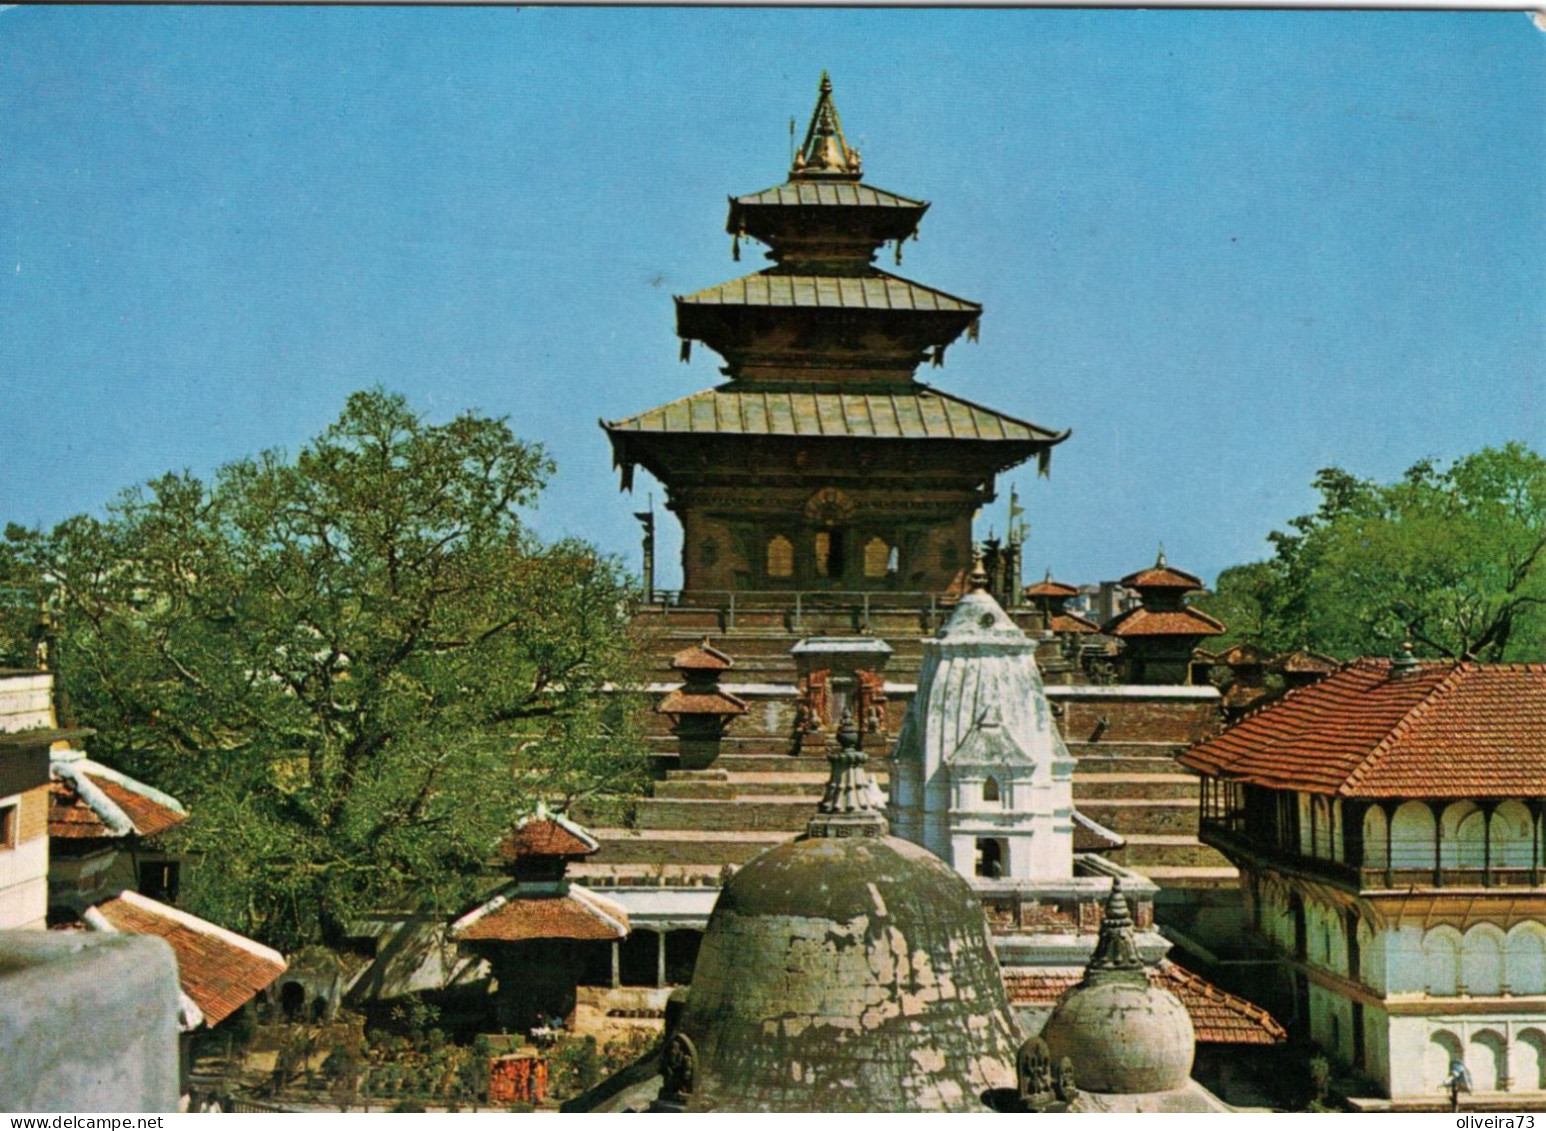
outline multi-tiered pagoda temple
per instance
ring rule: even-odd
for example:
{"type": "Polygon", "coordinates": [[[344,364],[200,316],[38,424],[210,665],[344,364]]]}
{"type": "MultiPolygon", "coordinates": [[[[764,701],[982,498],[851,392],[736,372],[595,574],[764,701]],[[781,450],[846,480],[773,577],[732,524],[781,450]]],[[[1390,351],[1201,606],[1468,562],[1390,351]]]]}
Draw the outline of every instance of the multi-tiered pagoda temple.
{"type": "Polygon", "coordinates": [[[605,424],[626,490],[641,465],[667,486],[667,505],[683,521],[683,586],[686,592],[823,590],[928,593],[949,589],[971,567],[971,517],[994,497],[995,475],[1034,456],[1044,459],[1067,436],[951,396],[915,379],[922,362],[942,363],[947,347],[964,333],[974,336],[982,306],[876,268],[876,253],[913,235],[929,204],[863,184],[860,155],[845,139],[825,74],[817,105],[786,184],[731,200],[727,228],[736,237],[765,243],[773,267],[675,300],[684,357],[696,340],[724,357],[727,383],[623,420],[605,424]]]}

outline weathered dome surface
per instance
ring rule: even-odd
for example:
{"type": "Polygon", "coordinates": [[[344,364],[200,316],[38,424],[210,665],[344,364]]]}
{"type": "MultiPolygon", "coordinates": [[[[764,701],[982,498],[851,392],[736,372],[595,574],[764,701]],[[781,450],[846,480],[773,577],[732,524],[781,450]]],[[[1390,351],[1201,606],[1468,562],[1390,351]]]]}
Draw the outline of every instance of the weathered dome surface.
{"type": "Polygon", "coordinates": [[[1042,1035],[1055,1058],[1072,1058],[1081,1090],[1106,1093],[1131,1094],[1171,1091],[1187,1084],[1194,1057],[1195,1033],[1185,1007],[1167,990],[1123,984],[1071,988],[1047,1020],[1042,1035]]]}
{"type": "Polygon", "coordinates": [[[1188,1085],[1195,1049],[1195,1032],[1187,1010],[1173,994],[1149,982],[1136,944],[1129,906],[1116,881],[1102,921],[1100,938],[1083,980],[1064,994],[1046,1021],[1041,1035],[1054,1059],[1072,1058],[1081,1091],[1127,1095],[1173,1091],[1188,1085]]]}
{"type": "Polygon", "coordinates": [[[1073,764],[1054,722],[1034,656],[1037,647],[987,591],[975,588],[960,599],[949,618],[932,639],[925,639],[916,693],[906,715],[893,756],[896,760],[918,763],[930,774],[939,763],[962,747],[988,717],[1000,723],[1012,760],[1051,766],[1055,763],[1073,764]]]}
{"type": "Polygon", "coordinates": [[[984,1091],[1014,1086],[1017,1037],[980,903],[966,882],[932,853],[891,836],[814,836],[771,849],[740,870],[723,889],[706,929],[680,1028],[697,1052],[689,1110],[814,1111],[982,1111],[984,1091]]]}

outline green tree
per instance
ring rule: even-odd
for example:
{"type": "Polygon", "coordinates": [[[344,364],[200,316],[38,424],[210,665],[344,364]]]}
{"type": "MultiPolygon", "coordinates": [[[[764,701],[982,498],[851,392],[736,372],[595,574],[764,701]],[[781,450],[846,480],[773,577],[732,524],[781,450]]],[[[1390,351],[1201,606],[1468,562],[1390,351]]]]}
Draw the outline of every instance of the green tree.
{"type": "Polygon", "coordinates": [[[1198,605],[1229,623],[1240,621],[1239,635],[1273,651],[1307,646],[1344,658],[1360,654],[1387,654],[1409,635],[1422,654],[1457,658],[1467,656],[1492,661],[1546,658],[1546,460],[1520,443],[1499,448],[1487,448],[1440,468],[1427,460],[1414,465],[1396,483],[1385,485],[1360,479],[1339,468],[1323,469],[1314,482],[1323,499],[1314,513],[1298,517],[1268,537],[1276,552],[1270,560],[1224,571],[1215,594],[1198,605]]]}
{"type": "Polygon", "coordinates": [[[524,527],[519,511],[534,504],[552,467],[540,448],[517,440],[504,422],[467,413],[439,426],[420,420],[400,397],[376,391],[353,394],[340,418],[292,459],[271,452],[224,467],[211,483],[172,473],[120,497],[101,518],[76,516],[49,532],[8,530],[0,571],[8,646],[29,649],[39,606],[47,604],[57,624],[56,669],[78,723],[95,727],[98,755],[183,799],[192,811],[179,845],[198,858],[184,891],[194,910],[285,947],[337,939],[347,921],[363,911],[421,905],[444,910],[467,897],[500,832],[534,799],[595,804],[636,793],[644,779],[644,755],[616,701],[598,693],[605,682],[627,679],[632,652],[625,613],[629,593],[619,565],[577,542],[543,545],[524,527]]]}

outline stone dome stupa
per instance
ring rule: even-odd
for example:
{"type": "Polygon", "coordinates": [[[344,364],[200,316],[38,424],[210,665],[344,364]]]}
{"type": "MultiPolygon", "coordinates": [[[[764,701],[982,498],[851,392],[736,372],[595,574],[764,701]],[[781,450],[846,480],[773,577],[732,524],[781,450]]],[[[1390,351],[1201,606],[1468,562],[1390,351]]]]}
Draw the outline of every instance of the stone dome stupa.
{"type": "Polygon", "coordinates": [[[1041,1033],[1053,1058],[1069,1057],[1077,1067],[1080,1092],[1125,1096],[1175,1092],[1188,1087],[1195,1049],[1195,1031],[1186,1008],[1172,993],[1151,983],[1134,939],[1134,923],[1119,881],[1114,881],[1102,921],[1098,943],[1082,980],[1059,999],[1041,1033]]]}
{"type": "Polygon", "coordinates": [[[653,1110],[722,1111],[985,1111],[989,1092],[1015,1086],[1016,1030],[980,903],[963,877],[918,845],[891,837],[850,714],[840,726],[825,795],[805,834],[752,860],[724,886],[708,922],[685,1006],[662,1052],[662,1089],[653,1110]]]}

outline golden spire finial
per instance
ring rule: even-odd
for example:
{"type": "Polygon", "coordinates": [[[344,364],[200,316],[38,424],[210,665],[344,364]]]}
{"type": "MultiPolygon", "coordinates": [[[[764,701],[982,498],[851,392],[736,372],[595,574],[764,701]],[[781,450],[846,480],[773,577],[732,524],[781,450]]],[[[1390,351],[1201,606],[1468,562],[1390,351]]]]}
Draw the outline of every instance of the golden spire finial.
{"type": "Polygon", "coordinates": [[[818,98],[804,141],[795,156],[791,175],[806,177],[838,177],[857,180],[861,175],[860,154],[847,145],[832,97],[832,84],[828,73],[823,69],[818,98]]]}

